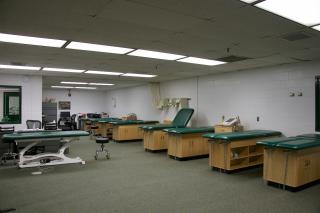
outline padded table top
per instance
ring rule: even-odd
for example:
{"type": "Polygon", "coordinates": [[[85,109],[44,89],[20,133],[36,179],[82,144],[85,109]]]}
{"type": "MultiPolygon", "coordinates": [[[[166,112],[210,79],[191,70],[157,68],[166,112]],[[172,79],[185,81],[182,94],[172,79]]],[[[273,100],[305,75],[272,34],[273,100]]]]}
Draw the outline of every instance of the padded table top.
{"type": "Polygon", "coordinates": [[[301,138],[297,138],[296,140],[288,141],[277,144],[276,147],[283,148],[287,149],[298,150],[320,146],[320,140],[313,139],[301,138]]]}
{"type": "Polygon", "coordinates": [[[220,140],[229,141],[242,140],[256,138],[274,136],[278,136],[282,134],[282,133],[278,131],[266,130],[250,130],[248,131],[235,132],[223,133],[212,133],[204,134],[203,137],[213,140],[220,140]]]}
{"type": "Polygon", "coordinates": [[[154,124],[159,122],[157,121],[152,121],[136,120],[117,120],[119,121],[114,121],[108,122],[114,125],[127,125],[142,124],[154,124]]]}
{"type": "Polygon", "coordinates": [[[50,138],[58,138],[71,137],[88,136],[89,134],[88,132],[84,131],[43,131],[39,132],[24,132],[18,133],[4,134],[2,138],[5,141],[9,141],[23,139],[31,139],[50,138]]]}
{"type": "Polygon", "coordinates": [[[214,132],[214,127],[210,126],[212,127],[203,127],[191,128],[185,127],[187,128],[171,128],[165,129],[162,131],[168,132],[170,134],[184,134],[201,133],[214,132]]]}
{"type": "MultiPolygon", "coordinates": [[[[270,139],[257,142],[257,144],[260,144],[270,148],[280,148],[294,150],[298,150],[320,146],[320,138],[314,137],[302,137],[302,135],[300,135],[296,137],[280,138],[278,140],[274,139],[270,139]]],[[[308,135],[311,136],[311,135],[312,134],[308,135]]]]}
{"type": "Polygon", "coordinates": [[[312,134],[305,134],[297,135],[296,137],[311,138],[315,139],[319,139],[320,141],[320,134],[316,134],[310,133],[312,134]]]}
{"type": "Polygon", "coordinates": [[[259,141],[255,144],[263,145],[269,147],[276,147],[276,145],[283,142],[292,141],[296,140],[296,138],[294,137],[280,137],[278,138],[273,138],[262,140],[263,141],[259,141]]]}
{"type": "Polygon", "coordinates": [[[169,128],[177,128],[177,127],[171,124],[158,124],[154,125],[144,125],[139,127],[142,128],[144,130],[151,130],[149,131],[157,130],[161,130],[169,128]]]}
{"type": "Polygon", "coordinates": [[[89,121],[96,122],[104,122],[109,123],[107,122],[122,120],[118,118],[92,118],[88,120],[91,120],[89,121]]]}

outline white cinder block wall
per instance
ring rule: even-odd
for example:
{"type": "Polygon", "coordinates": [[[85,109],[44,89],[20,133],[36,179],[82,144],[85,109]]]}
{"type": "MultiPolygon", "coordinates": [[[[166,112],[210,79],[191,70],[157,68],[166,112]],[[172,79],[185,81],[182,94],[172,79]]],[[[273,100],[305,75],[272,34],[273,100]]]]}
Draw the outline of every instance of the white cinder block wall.
{"type": "MultiPolygon", "coordinates": [[[[22,123],[20,124],[14,125],[17,130],[26,128],[26,120],[31,119],[38,120],[42,119],[42,77],[40,76],[34,76],[14,75],[0,74],[0,85],[22,86],[22,123]]],[[[0,125],[3,126],[13,126],[11,125],[0,125]]]]}
{"type": "MultiPolygon", "coordinates": [[[[223,114],[226,118],[230,116],[239,115],[242,123],[246,129],[269,129],[282,131],[286,136],[291,136],[303,133],[314,132],[315,101],[314,100],[314,77],[320,74],[320,61],[284,65],[234,72],[223,73],[195,78],[165,82],[161,82],[161,98],[191,97],[190,106],[196,110],[192,122],[192,126],[198,126],[213,125],[221,121],[223,114]],[[297,96],[289,97],[289,92],[294,92],[297,96]],[[302,92],[304,96],[298,97],[297,92],[302,92]],[[259,115],[260,121],[256,122],[259,115]]],[[[134,87],[111,91],[106,94],[107,107],[106,110],[113,116],[120,116],[130,112],[136,113],[140,119],[161,120],[166,118],[173,119],[176,110],[163,111],[156,109],[152,105],[150,89],[148,85],[142,85],[144,86],[134,87]],[[116,106],[114,107],[112,99],[116,99],[116,106]]]]}
{"type": "MultiPolygon", "coordinates": [[[[71,90],[71,97],[68,96],[68,90],[64,89],[45,89],[43,90],[42,99],[44,100],[47,98],[51,98],[55,99],[55,102],[64,101],[70,101],[71,103],[71,107],[70,114],[85,113],[96,113],[107,112],[107,110],[105,104],[105,93],[103,92],[92,91],[82,90],[76,90],[78,89],[71,90]]],[[[58,118],[56,119],[59,119],[60,111],[70,111],[68,110],[59,110],[59,107],[58,110],[58,118]]]]}

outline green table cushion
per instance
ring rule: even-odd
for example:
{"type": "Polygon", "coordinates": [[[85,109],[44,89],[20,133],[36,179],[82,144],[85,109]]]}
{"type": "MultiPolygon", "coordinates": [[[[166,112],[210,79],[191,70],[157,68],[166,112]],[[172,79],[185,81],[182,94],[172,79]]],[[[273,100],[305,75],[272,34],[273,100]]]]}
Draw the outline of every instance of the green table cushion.
{"type": "Polygon", "coordinates": [[[255,144],[263,145],[267,147],[276,147],[276,145],[283,142],[292,141],[296,140],[296,137],[281,137],[277,138],[273,138],[267,139],[260,141],[259,141],[255,144]]]}
{"type": "Polygon", "coordinates": [[[196,128],[173,128],[165,129],[162,131],[168,132],[170,134],[184,134],[201,133],[214,132],[214,128],[212,127],[198,127],[196,128]]]}
{"type": "Polygon", "coordinates": [[[320,134],[314,134],[310,133],[312,134],[304,134],[296,136],[297,137],[309,138],[316,139],[320,140],[320,134]]]}
{"type": "Polygon", "coordinates": [[[298,150],[320,146],[320,142],[319,140],[303,138],[296,138],[296,140],[288,141],[277,144],[276,147],[288,149],[294,150],[298,150]]]}
{"type": "Polygon", "coordinates": [[[150,131],[161,130],[169,128],[179,128],[171,124],[157,124],[155,125],[144,125],[139,127],[143,129],[143,130],[150,131]]]}
{"type": "Polygon", "coordinates": [[[121,120],[117,121],[114,121],[108,122],[114,125],[127,125],[142,124],[154,124],[159,122],[157,121],[152,121],[136,120],[121,120]]]}
{"type": "Polygon", "coordinates": [[[84,118],[80,120],[82,120],[86,122],[86,121],[95,122],[107,122],[121,120],[120,118],[109,117],[107,118],[84,118]]]}
{"type": "Polygon", "coordinates": [[[71,137],[88,136],[89,134],[88,132],[84,131],[44,131],[40,132],[30,132],[18,133],[4,134],[2,138],[5,141],[9,141],[23,139],[31,139],[50,138],[58,138],[71,137]]]}
{"type": "Polygon", "coordinates": [[[221,133],[212,133],[204,134],[203,137],[213,140],[232,141],[238,140],[242,140],[256,138],[273,136],[277,136],[281,135],[281,132],[277,131],[265,130],[250,130],[248,131],[237,132],[221,133]]]}

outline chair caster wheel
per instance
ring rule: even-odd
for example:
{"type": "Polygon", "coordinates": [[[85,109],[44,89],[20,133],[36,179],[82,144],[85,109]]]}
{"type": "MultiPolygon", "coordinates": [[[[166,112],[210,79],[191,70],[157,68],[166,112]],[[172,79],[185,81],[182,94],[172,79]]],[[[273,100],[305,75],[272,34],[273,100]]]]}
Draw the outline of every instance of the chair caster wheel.
{"type": "Polygon", "coordinates": [[[98,160],[98,158],[95,154],[94,159],[97,160],[98,160]]]}
{"type": "Polygon", "coordinates": [[[108,159],[110,159],[110,154],[107,154],[106,157],[108,159]]]}

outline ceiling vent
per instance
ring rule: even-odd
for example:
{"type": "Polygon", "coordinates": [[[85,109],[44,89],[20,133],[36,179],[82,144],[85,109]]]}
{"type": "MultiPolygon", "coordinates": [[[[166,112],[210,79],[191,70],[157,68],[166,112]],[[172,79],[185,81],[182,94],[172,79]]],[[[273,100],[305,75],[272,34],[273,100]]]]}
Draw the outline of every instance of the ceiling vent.
{"type": "Polygon", "coordinates": [[[241,56],[229,55],[231,56],[221,57],[223,58],[218,58],[217,60],[225,62],[230,62],[228,63],[232,62],[236,62],[245,60],[250,59],[252,58],[250,58],[241,56]]]}
{"type": "Polygon", "coordinates": [[[284,39],[290,41],[294,41],[306,39],[310,38],[311,36],[306,34],[302,32],[296,32],[294,33],[288,34],[282,37],[284,39]]]}

